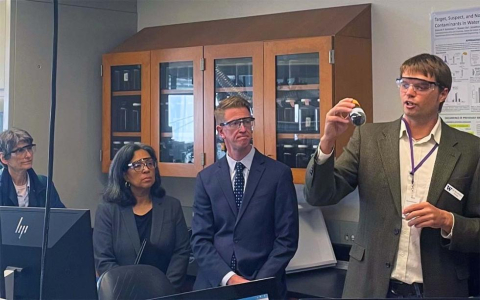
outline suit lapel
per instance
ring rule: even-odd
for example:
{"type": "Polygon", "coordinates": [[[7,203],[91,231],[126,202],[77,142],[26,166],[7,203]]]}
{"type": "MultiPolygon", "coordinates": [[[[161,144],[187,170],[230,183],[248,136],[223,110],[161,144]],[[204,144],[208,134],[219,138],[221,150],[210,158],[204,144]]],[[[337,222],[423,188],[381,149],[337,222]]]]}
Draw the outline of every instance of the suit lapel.
{"type": "Polygon", "coordinates": [[[225,155],[218,163],[218,169],[216,173],[217,179],[219,183],[224,194],[226,200],[236,218],[238,214],[234,196],[230,172],[227,160],[225,155]]]}
{"type": "Polygon", "coordinates": [[[441,120],[442,131],[441,140],[440,142],[430,185],[427,201],[433,205],[436,205],[440,196],[450,177],[461,154],[454,146],[458,143],[454,133],[454,130],[447,125],[441,120]]]}
{"type": "MultiPolygon", "coordinates": [[[[9,190],[9,199],[14,205],[15,206],[19,206],[18,200],[15,187],[13,183],[13,180],[9,180],[11,181],[8,183],[10,185],[9,190]]],[[[33,207],[33,205],[29,204],[30,207],[33,207]]],[[[29,202],[30,200],[30,194],[29,196],[29,202]]],[[[32,202],[33,204],[33,201],[32,202]]]]}
{"type": "Polygon", "coordinates": [[[383,165],[394,203],[396,209],[399,216],[401,216],[401,198],[400,175],[399,142],[400,124],[400,120],[391,123],[383,132],[383,136],[382,134],[377,141],[382,164],[383,165]]]}
{"type": "Polygon", "coordinates": [[[134,217],[132,206],[127,206],[125,207],[121,207],[121,210],[122,220],[124,223],[126,231],[133,246],[135,250],[135,253],[137,256],[140,249],[140,240],[134,217]]]}
{"type": "MultiPolygon", "coordinates": [[[[38,177],[33,175],[29,172],[28,174],[30,182],[30,189],[28,192],[29,202],[29,206],[32,207],[44,207],[46,204],[46,195],[45,198],[45,202],[42,203],[38,198],[37,200],[37,194],[46,193],[46,186],[44,189],[43,187],[38,179],[38,177]]],[[[17,199],[18,202],[17,196],[14,197],[17,199]]]]}
{"type": "Polygon", "coordinates": [[[237,224],[239,222],[248,206],[257,187],[259,183],[265,169],[265,157],[257,150],[255,150],[255,154],[252,163],[250,171],[248,175],[247,182],[244,195],[237,220],[237,224]]]}
{"type": "Polygon", "coordinates": [[[152,224],[150,238],[152,244],[157,244],[159,243],[161,234],[165,211],[165,208],[160,198],[153,198],[152,202],[152,224]]]}

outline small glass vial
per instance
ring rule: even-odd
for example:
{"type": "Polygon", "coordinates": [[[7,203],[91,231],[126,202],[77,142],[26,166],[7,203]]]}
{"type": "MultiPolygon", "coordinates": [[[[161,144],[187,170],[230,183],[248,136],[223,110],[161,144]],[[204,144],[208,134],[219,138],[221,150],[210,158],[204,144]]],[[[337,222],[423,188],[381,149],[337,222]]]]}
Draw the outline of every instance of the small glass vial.
{"type": "Polygon", "coordinates": [[[308,164],[308,160],[309,158],[307,155],[307,145],[302,144],[297,146],[297,152],[295,156],[296,156],[296,167],[299,168],[306,168],[308,164]]]}
{"type": "Polygon", "coordinates": [[[119,141],[114,141],[113,140],[112,145],[113,143],[111,151],[112,159],[120,149],[122,147],[122,143],[119,141]]]}
{"type": "Polygon", "coordinates": [[[353,125],[358,126],[359,126],[363,125],[366,121],[366,115],[362,108],[361,109],[359,102],[355,99],[351,102],[355,104],[355,106],[352,110],[349,115],[349,117],[353,125]]]}
{"type": "Polygon", "coordinates": [[[295,168],[295,161],[293,145],[289,144],[287,144],[283,146],[284,150],[283,157],[283,162],[288,166],[292,168],[295,168]]]}
{"type": "Polygon", "coordinates": [[[136,132],[140,131],[141,127],[140,119],[141,109],[141,103],[139,102],[135,102],[133,103],[132,104],[132,121],[131,125],[132,127],[132,131],[136,132]]]}
{"type": "MultiPolygon", "coordinates": [[[[299,120],[300,118],[299,127],[299,131],[302,132],[313,132],[316,130],[316,126],[315,126],[318,122],[318,111],[311,105],[310,104],[311,99],[301,99],[301,103],[303,104],[299,109],[299,120]]],[[[318,129],[318,124],[317,127],[318,129]]]]}
{"type": "Polygon", "coordinates": [[[288,98],[285,100],[286,104],[284,110],[284,126],[285,132],[298,132],[299,124],[299,112],[298,114],[299,109],[299,105],[294,98],[288,98]]]}
{"type": "Polygon", "coordinates": [[[276,101],[276,109],[277,127],[277,132],[284,132],[284,109],[283,105],[282,100],[281,98],[277,98],[276,101]]]}

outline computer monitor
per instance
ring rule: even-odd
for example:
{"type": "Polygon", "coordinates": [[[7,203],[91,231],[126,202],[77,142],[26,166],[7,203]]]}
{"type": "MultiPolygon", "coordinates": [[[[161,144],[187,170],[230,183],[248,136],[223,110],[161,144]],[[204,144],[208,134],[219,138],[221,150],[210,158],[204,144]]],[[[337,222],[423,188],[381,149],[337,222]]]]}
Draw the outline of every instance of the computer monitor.
{"type": "Polygon", "coordinates": [[[218,287],[200,290],[178,294],[156,298],[153,299],[157,300],[208,300],[212,299],[235,300],[265,300],[280,299],[280,297],[277,278],[266,278],[264,279],[257,280],[242,284],[218,287]]]}
{"type": "MultiPolygon", "coordinates": [[[[89,210],[73,209],[51,209],[49,235],[44,280],[44,290],[43,295],[45,299],[96,299],[96,281],[94,265],[92,238],[92,233],[89,210]]],[[[40,290],[40,279],[41,249],[43,240],[44,208],[0,207],[1,236],[0,251],[0,269],[2,273],[8,267],[22,268],[21,272],[15,278],[14,299],[38,299],[40,290]]],[[[4,296],[5,291],[1,291],[4,296]]]]}

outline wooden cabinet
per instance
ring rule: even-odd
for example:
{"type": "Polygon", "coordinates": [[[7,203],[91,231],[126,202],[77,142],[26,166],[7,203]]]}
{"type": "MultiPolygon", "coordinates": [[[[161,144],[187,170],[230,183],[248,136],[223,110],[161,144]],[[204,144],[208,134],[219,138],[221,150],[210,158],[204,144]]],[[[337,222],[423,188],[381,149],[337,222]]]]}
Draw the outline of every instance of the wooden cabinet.
{"type": "Polygon", "coordinates": [[[311,155],[315,152],[319,142],[321,130],[324,126],[325,121],[324,116],[329,109],[335,105],[332,88],[333,76],[333,64],[329,63],[329,56],[332,49],[332,37],[321,37],[319,38],[297,39],[282,41],[265,42],[265,75],[264,79],[265,93],[265,99],[264,103],[265,111],[271,113],[265,114],[265,134],[270,137],[266,143],[265,154],[290,166],[296,183],[303,182],[305,175],[305,169],[311,155]]]}
{"type": "MultiPolygon", "coordinates": [[[[215,107],[226,97],[237,95],[244,97],[252,104],[255,120],[253,144],[261,152],[290,166],[296,183],[304,183],[306,163],[315,151],[324,127],[326,113],[343,97],[357,98],[366,112],[368,122],[372,122],[372,89],[370,15],[370,4],[332,9],[290,13],[253,17],[150,28],[143,30],[120,46],[112,53],[104,56],[103,162],[101,167],[105,173],[117,147],[130,142],[141,142],[151,144],[157,152],[162,176],[193,177],[201,170],[225,155],[223,141],[217,136],[214,114],[215,107]],[[212,28],[236,28],[246,28],[244,33],[231,36],[221,30],[217,35],[204,36],[212,28]],[[302,26],[324,25],[326,29],[320,34],[316,27],[307,35],[305,28],[299,26],[297,39],[292,32],[295,24],[301,21],[302,26]],[[182,32],[192,39],[174,39],[174,35],[182,32]],[[223,35],[226,44],[220,44],[218,35],[223,35]],[[335,22],[336,18],[341,25],[335,26],[328,22],[335,22]],[[137,118],[134,107],[141,107],[137,118]],[[283,20],[288,20],[293,27],[286,26],[283,20]],[[264,24],[279,24],[276,28],[264,24]],[[123,53],[127,50],[139,51],[123,53]]],[[[337,155],[341,152],[349,137],[347,133],[336,143],[337,155]]]]}
{"type": "MultiPolygon", "coordinates": [[[[371,44],[369,40],[346,37],[319,37],[317,38],[293,39],[282,41],[264,42],[264,60],[265,64],[264,91],[265,123],[265,136],[269,137],[265,144],[265,154],[285,163],[291,167],[295,183],[304,183],[305,169],[312,154],[316,151],[325,123],[325,114],[342,99],[348,97],[357,98],[367,115],[367,121],[372,123],[372,114],[371,44]]],[[[335,146],[337,156],[341,154],[354,128],[352,124],[347,132],[338,139],[335,146]]]]}
{"type": "Polygon", "coordinates": [[[264,139],[263,118],[264,114],[263,99],[263,74],[264,70],[263,57],[263,42],[256,42],[254,43],[247,43],[227,45],[204,46],[205,67],[204,78],[205,78],[204,95],[204,117],[205,149],[206,165],[209,165],[225,155],[225,148],[216,130],[216,126],[213,112],[220,102],[224,99],[231,96],[240,96],[249,101],[252,106],[253,114],[256,119],[253,134],[253,144],[260,152],[264,153],[264,139]]]}
{"type": "Polygon", "coordinates": [[[204,123],[203,109],[203,78],[201,63],[203,59],[203,47],[188,47],[177,49],[164,49],[151,52],[151,107],[150,111],[151,117],[151,145],[156,151],[162,176],[193,177],[203,168],[203,127],[198,125],[204,123]]]}
{"type": "Polygon", "coordinates": [[[102,137],[102,172],[108,172],[111,161],[118,150],[125,144],[139,142],[149,144],[151,124],[150,119],[150,51],[143,52],[110,54],[103,55],[103,104],[102,137]]]}

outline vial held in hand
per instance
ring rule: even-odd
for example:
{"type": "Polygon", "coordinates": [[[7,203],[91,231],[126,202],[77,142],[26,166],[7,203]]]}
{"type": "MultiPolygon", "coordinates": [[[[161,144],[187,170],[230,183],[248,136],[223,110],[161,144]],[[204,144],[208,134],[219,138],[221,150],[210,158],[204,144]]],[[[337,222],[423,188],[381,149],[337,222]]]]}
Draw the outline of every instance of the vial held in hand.
{"type": "Polygon", "coordinates": [[[362,108],[361,108],[359,103],[356,99],[351,102],[355,104],[355,106],[352,110],[349,115],[349,117],[351,121],[355,126],[359,126],[363,125],[366,121],[366,115],[362,108]]]}

